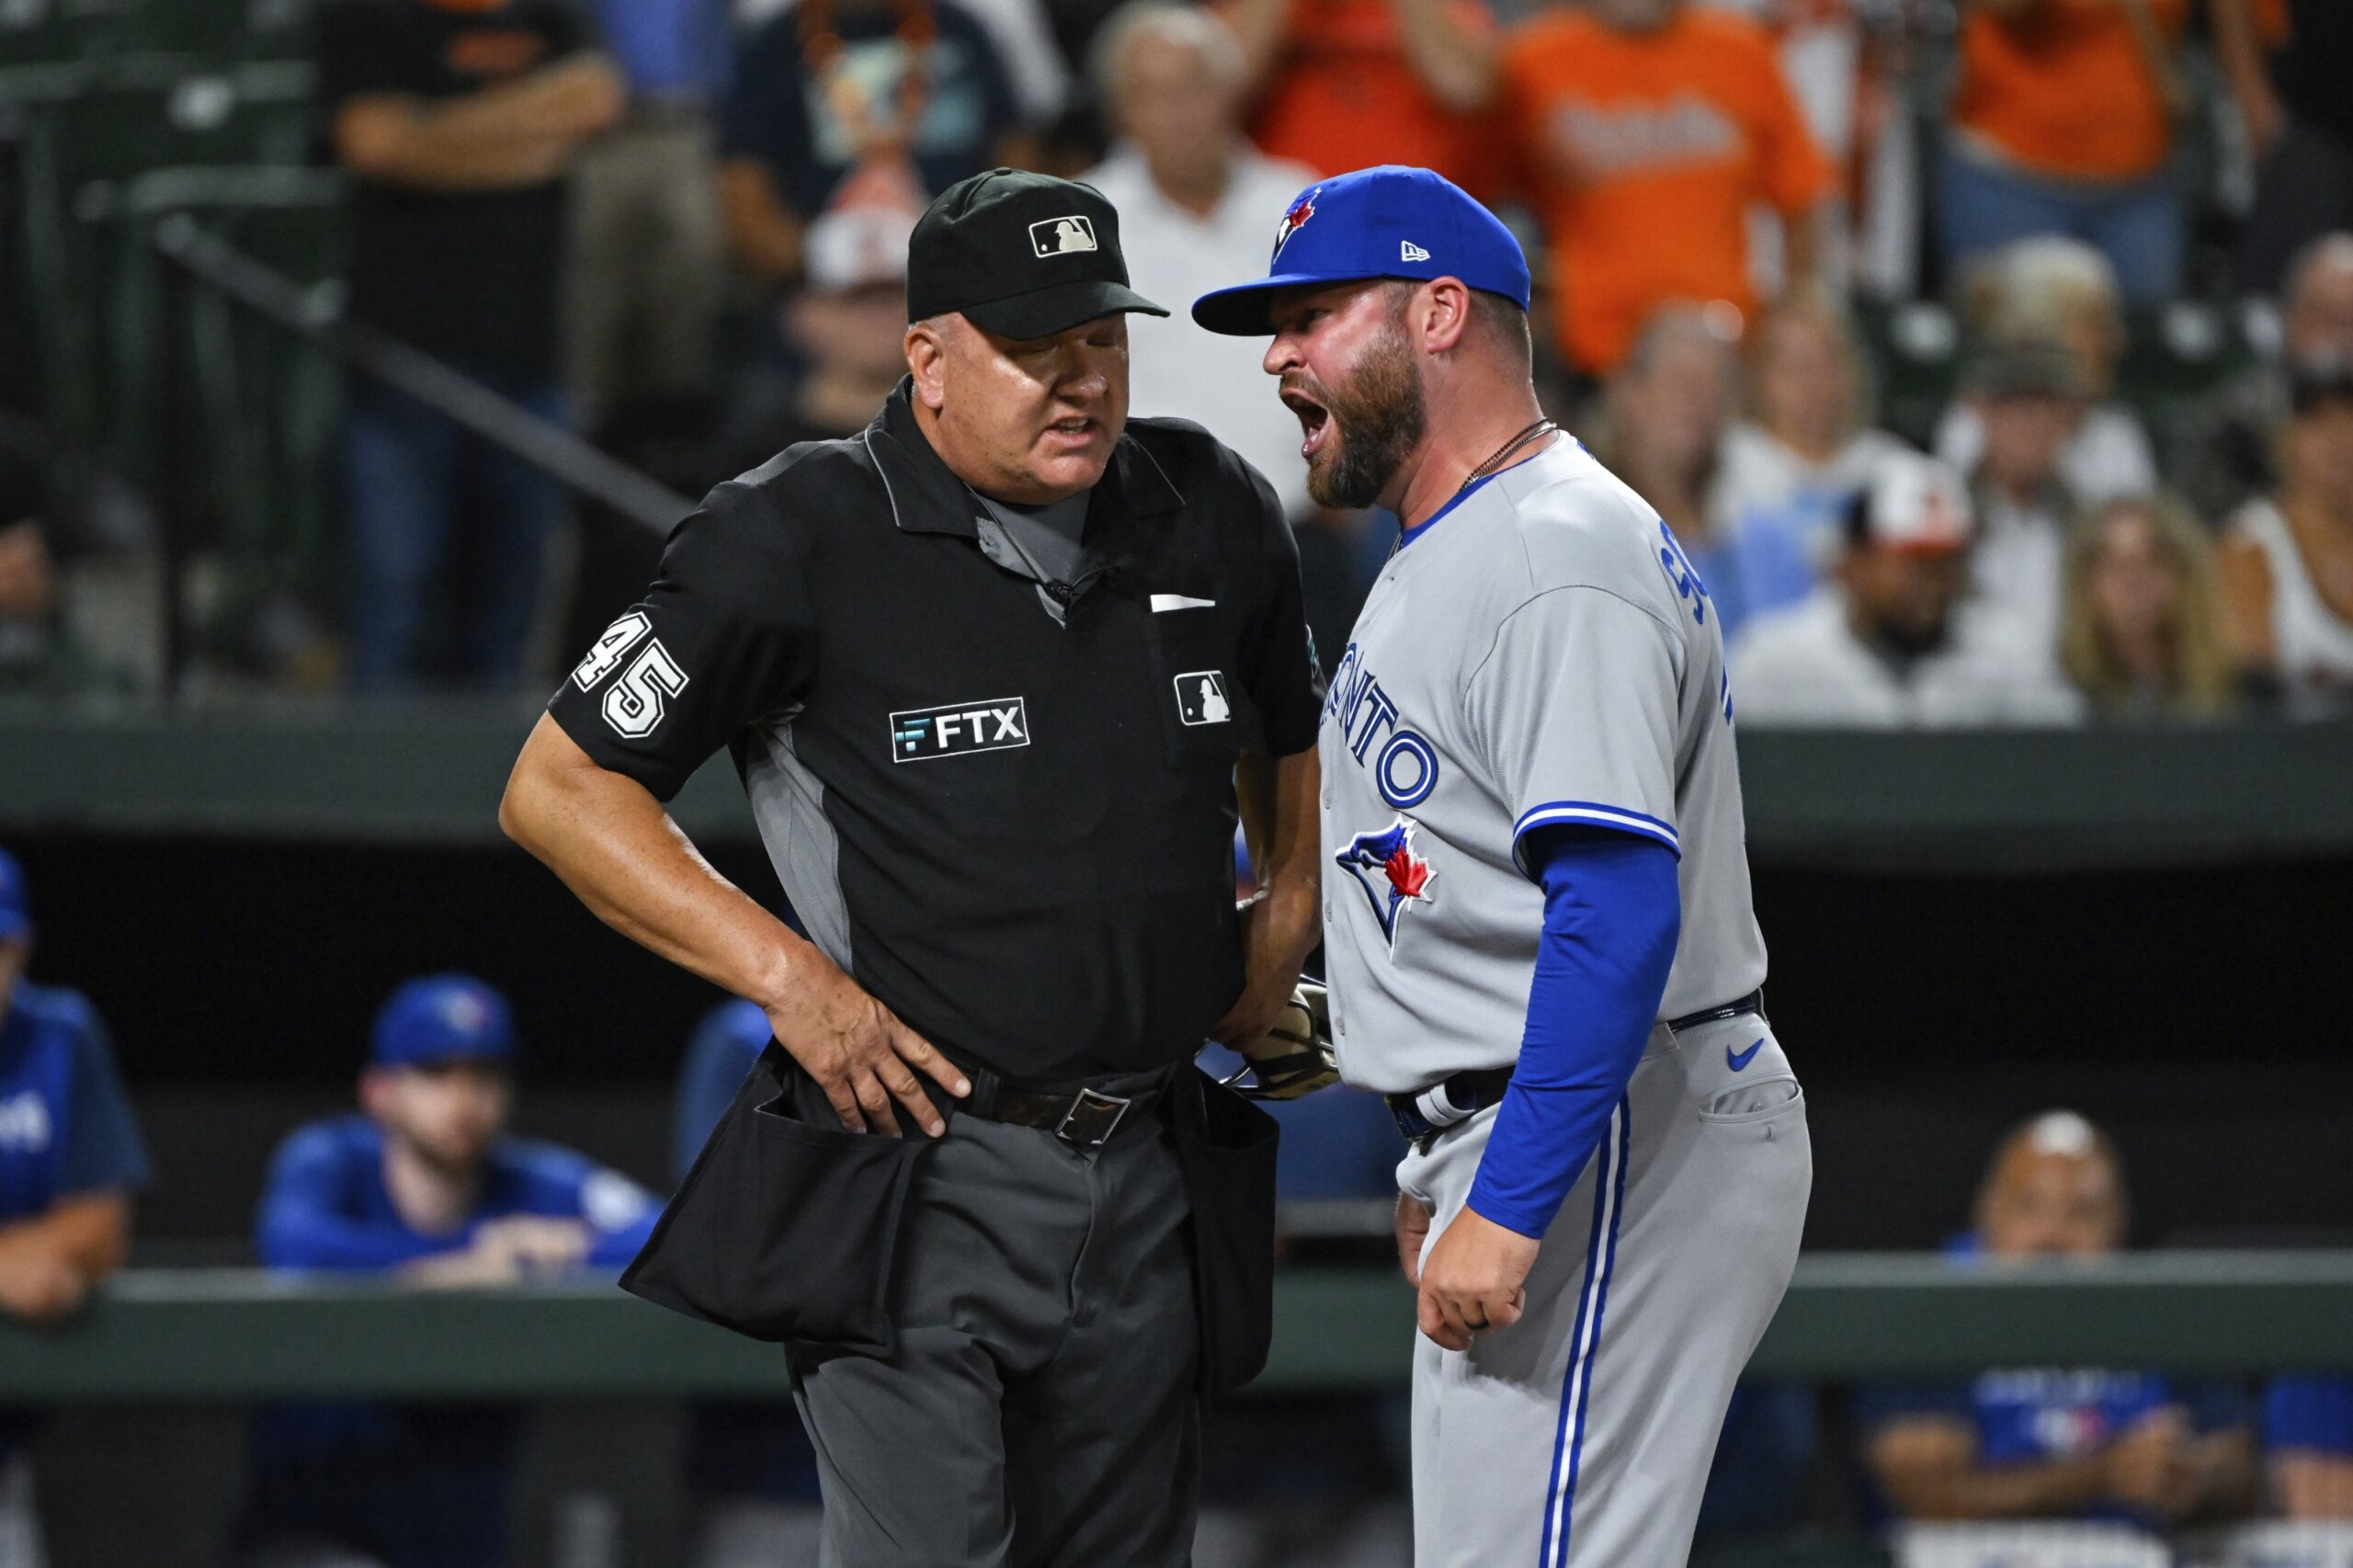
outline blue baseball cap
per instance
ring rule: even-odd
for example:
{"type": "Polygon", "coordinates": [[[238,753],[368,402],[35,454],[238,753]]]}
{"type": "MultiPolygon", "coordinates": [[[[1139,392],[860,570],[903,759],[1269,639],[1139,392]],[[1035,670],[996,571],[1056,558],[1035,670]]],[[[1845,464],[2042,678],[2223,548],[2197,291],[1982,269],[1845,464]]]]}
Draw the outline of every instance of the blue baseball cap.
{"type": "Polygon", "coordinates": [[[6,849],[0,849],[0,941],[10,941],[28,936],[32,929],[27,889],[20,864],[6,849]]]}
{"type": "Polygon", "coordinates": [[[1197,299],[1190,311],[1197,324],[1216,334],[1245,336],[1271,335],[1269,297],[1281,289],[1391,278],[1424,281],[1451,275],[1472,289],[1501,295],[1527,309],[1531,292],[1530,268],[1516,237],[1487,208],[1440,175],[1416,166],[1381,165],[1326,179],[1302,191],[1282,216],[1266,279],[1214,290],[1197,299]]]}
{"type": "Polygon", "coordinates": [[[376,1066],[412,1066],[462,1060],[505,1063],[514,1051],[511,1008],[503,994],[486,983],[463,974],[445,973],[413,979],[398,988],[379,1010],[374,1022],[371,1060],[376,1066]]]}

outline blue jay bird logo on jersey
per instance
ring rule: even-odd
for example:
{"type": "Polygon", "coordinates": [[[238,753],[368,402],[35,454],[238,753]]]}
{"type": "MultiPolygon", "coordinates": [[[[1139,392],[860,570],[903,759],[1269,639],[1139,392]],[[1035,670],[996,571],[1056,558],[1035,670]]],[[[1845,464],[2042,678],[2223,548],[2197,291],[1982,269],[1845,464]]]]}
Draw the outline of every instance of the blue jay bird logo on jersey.
{"type": "Polygon", "coordinates": [[[1349,871],[1366,894],[1393,954],[1398,922],[1409,904],[1430,902],[1429,884],[1436,873],[1430,864],[1411,847],[1416,824],[1401,814],[1384,830],[1357,835],[1335,858],[1336,863],[1349,871]]]}

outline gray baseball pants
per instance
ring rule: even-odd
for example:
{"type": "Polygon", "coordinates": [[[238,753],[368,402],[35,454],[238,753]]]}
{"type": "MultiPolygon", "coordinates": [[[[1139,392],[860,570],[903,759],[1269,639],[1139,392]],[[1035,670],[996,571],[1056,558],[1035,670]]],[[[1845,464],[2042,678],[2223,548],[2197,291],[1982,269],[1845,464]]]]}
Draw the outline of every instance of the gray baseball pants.
{"type": "MultiPolygon", "coordinates": [[[[1413,1476],[1416,1568],[1673,1568],[1685,1562],[1730,1392],[1779,1303],[1794,1267],[1813,1175],[1803,1099],[1786,1057],[1761,1017],[1746,1013],[1677,1033],[1657,1026],[1594,1157],[1561,1208],[1527,1282],[1527,1316],[1455,1353],[1417,1335],[1414,1348],[1413,1476]]],[[[1409,1153],[1399,1168],[1400,1186],[1435,1209],[1432,1242],[1464,1207],[1496,1112],[1489,1108],[1409,1153]]]]}
{"type": "Polygon", "coordinates": [[[820,1568],[1182,1568],[1191,1554],[1199,1458],[1195,1314],[1186,1192],[1174,1148],[1156,1119],[1122,1127],[1102,1149],[1084,1153],[1046,1131],[950,1114],[949,1132],[920,1164],[905,1208],[892,1295],[899,1346],[890,1359],[794,1350],[798,1402],[819,1461],[824,1506],[820,1568]]]}

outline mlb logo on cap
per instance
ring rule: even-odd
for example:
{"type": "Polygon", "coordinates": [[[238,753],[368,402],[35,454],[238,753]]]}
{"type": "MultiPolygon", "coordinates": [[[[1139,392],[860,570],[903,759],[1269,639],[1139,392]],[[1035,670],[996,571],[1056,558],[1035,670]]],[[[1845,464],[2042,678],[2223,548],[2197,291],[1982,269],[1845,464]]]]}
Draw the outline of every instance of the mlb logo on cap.
{"type": "Polygon", "coordinates": [[[1029,231],[1036,256],[1042,257],[1063,254],[1096,251],[1098,247],[1092,223],[1085,214],[1073,214],[1030,224],[1029,231]]]}
{"type": "Polygon", "coordinates": [[[1204,294],[1191,308],[1195,321],[1209,331],[1233,335],[1268,335],[1270,298],[1278,290],[1383,278],[1426,281],[1450,275],[1473,290],[1502,295],[1526,310],[1530,299],[1530,271],[1518,241],[1494,213],[1444,177],[1427,169],[1384,165],[1337,176],[1307,188],[1280,215],[1267,278],[1204,294]]]}

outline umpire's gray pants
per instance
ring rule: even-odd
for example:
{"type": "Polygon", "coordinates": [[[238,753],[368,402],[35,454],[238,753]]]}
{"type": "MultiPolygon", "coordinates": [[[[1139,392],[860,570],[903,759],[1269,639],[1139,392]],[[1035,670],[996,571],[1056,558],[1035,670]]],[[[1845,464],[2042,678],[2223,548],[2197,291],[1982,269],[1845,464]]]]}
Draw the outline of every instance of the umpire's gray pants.
{"type": "Polygon", "coordinates": [[[824,1503],[823,1568],[1182,1568],[1189,1557],[1197,1492],[1196,1333],[1184,1185],[1172,1144],[1156,1118],[1122,1127],[1104,1149],[1083,1153],[1045,1131],[950,1114],[949,1132],[919,1165],[906,1207],[893,1290],[899,1346],[891,1359],[794,1351],[798,1402],[818,1458],[824,1503]]]}
{"type": "MultiPolygon", "coordinates": [[[[1733,1386],[1779,1303],[1794,1267],[1812,1178],[1803,1100],[1785,1055],[1761,1019],[1750,1013],[1676,1034],[1658,1026],[1594,1157],[1558,1212],[1527,1282],[1526,1316],[1457,1353],[1417,1336],[1414,1362],[1413,1462],[1416,1568],[1477,1568],[1532,1562],[1541,1568],[1673,1568],[1686,1562],[1709,1467],[1733,1386]]],[[[1444,1133],[1399,1166],[1401,1187],[1435,1208],[1432,1242],[1463,1209],[1496,1113],[1491,1109],[1444,1133]]]]}

